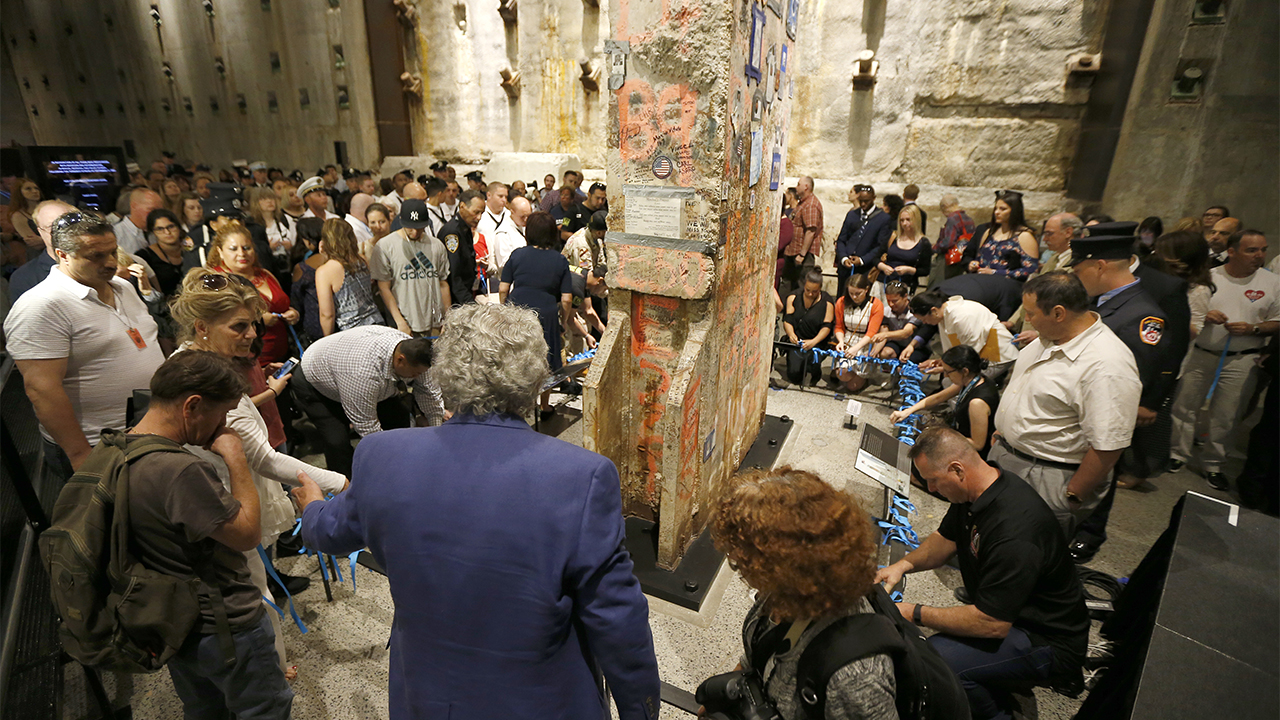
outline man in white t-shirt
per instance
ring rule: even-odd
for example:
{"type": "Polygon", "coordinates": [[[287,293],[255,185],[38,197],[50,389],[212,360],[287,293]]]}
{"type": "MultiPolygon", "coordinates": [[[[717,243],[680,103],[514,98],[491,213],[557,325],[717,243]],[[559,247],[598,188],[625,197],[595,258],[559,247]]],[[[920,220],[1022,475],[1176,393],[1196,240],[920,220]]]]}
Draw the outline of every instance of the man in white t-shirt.
{"type": "Polygon", "coordinates": [[[148,389],[152,374],[164,361],[157,339],[157,326],[131,284],[117,277],[116,240],[110,224],[97,216],[72,211],[56,219],[51,229],[52,245],[59,262],[46,279],[19,298],[4,323],[8,351],[14,356],[46,441],[46,461],[66,477],[86,459],[103,428],[125,430],[127,403],[135,389],[148,389]]]}
{"type": "Polygon", "coordinates": [[[371,275],[397,328],[407,334],[417,336],[437,334],[447,308],[451,305],[448,255],[442,243],[424,230],[428,222],[425,202],[417,199],[407,199],[402,204],[400,220],[403,227],[380,240],[374,247],[369,262],[371,275]]]}
{"type": "Polygon", "coordinates": [[[1247,393],[1256,374],[1258,353],[1262,352],[1270,337],[1280,332],[1280,276],[1262,268],[1267,250],[1267,239],[1260,230],[1244,230],[1231,235],[1226,244],[1227,262],[1211,271],[1215,291],[1211,299],[1203,330],[1195,338],[1183,366],[1183,373],[1173,409],[1173,445],[1171,453],[1171,469],[1180,469],[1191,457],[1197,419],[1211,387],[1213,392],[1209,407],[1209,439],[1202,451],[1201,460],[1206,479],[1214,489],[1228,490],[1228,482],[1221,469],[1226,457],[1228,438],[1247,434],[1239,431],[1247,393]]]}
{"type": "Polygon", "coordinates": [[[393,192],[377,199],[377,202],[387,207],[391,213],[392,218],[398,215],[401,204],[404,199],[401,192],[405,185],[413,181],[413,176],[411,170],[406,169],[401,171],[392,177],[393,192]]]}

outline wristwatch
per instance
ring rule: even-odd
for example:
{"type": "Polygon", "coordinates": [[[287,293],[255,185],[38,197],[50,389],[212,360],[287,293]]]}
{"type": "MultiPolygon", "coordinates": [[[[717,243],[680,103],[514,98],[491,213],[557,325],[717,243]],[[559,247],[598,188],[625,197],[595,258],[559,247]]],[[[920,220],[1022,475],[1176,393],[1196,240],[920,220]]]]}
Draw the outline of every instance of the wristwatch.
{"type": "Polygon", "coordinates": [[[1074,492],[1069,489],[1065,491],[1066,500],[1067,498],[1068,503],[1081,504],[1082,502],[1081,498],[1074,492]]]}
{"type": "Polygon", "coordinates": [[[1259,324],[1253,324],[1250,331],[1252,335],[1260,335],[1261,333],[1259,324]]]}

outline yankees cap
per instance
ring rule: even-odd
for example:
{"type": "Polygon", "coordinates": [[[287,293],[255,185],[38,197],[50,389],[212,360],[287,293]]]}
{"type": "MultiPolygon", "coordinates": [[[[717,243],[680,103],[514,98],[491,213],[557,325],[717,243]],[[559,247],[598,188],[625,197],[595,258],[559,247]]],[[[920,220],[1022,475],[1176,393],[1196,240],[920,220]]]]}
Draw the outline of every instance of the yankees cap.
{"type": "Polygon", "coordinates": [[[428,226],[428,216],[426,204],[424,201],[417,199],[410,199],[402,201],[399,217],[403,227],[414,229],[422,229],[428,226]]]}

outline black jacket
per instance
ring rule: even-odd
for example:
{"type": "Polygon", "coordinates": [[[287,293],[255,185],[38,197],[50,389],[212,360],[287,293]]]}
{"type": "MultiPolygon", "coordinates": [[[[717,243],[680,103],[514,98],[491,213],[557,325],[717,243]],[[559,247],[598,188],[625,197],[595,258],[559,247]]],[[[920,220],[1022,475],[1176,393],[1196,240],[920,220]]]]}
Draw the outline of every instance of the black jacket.
{"type": "Polygon", "coordinates": [[[983,305],[995,313],[1000,321],[1007,321],[1021,306],[1023,284],[1002,275],[973,273],[960,275],[944,280],[934,287],[947,297],[956,295],[983,305]]]}
{"type": "Polygon", "coordinates": [[[862,267],[867,268],[873,267],[886,248],[893,230],[892,218],[878,206],[864,225],[860,208],[855,206],[847,214],[835,244],[836,263],[838,268],[843,269],[843,258],[854,256],[862,258],[862,267]]]}
{"type": "Polygon", "coordinates": [[[1185,281],[1145,263],[1140,263],[1134,273],[1147,293],[1165,313],[1169,323],[1166,333],[1169,344],[1165,361],[1176,376],[1191,341],[1190,328],[1191,314],[1187,297],[1188,285],[1185,281]]]}
{"type": "Polygon", "coordinates": [[[1173,390],[1176,383],[1178,367],[1185,352],[1185,346],[1179,351],[1173,348],[1172,325],[1166,314],[1143,287],[1145,283],[1141,281],[1123,290],[1096,309],[1101,319],[1133,353],[1142,383],[1140,406],[1152,410],[1160,409],[1173,390]],[[1170,362],[1170,357],[1176,357],[1177,362],[1170,362]]]}
{"type": "Polygon", "coordinates": [[[437,236],[447,251],[450,266],[449,281],[452,304],[459,305],[474,302],[473,290],[477,278],[476,257],[472,229],[459,217],[455,217],[444,225],[437,236]]]}

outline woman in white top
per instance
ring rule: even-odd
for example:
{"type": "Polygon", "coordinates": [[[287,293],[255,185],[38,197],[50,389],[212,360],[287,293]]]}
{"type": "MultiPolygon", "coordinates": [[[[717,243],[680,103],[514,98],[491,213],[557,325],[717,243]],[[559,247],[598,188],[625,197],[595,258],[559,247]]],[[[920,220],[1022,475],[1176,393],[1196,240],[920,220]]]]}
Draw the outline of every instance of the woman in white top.
{"type": "Polygon", "coordinates": [[[253,221],[265,227],[269,244],[278,267],[287,267],[291,250],[296,240],[296,224],[286,216],[282,210],[280,201],[274,190],[264,187],[256,187],[249,190],[249,213],[253,221]]]}
{"type": "MultiPolygon", "coordinates": [[[[233,274],[195,267],[184,278],[182,291],[172,304],[172,316],[179,323],[182,343],[179,350],[194,349],[210,351],[239,361],[246,373],[263,372],[255,360],[256,321],[265,310],[265,304],[253,285],[233,274]]],[[[274,450],[267,439],[267,425],[251,397],[246,393],[237,407],[227,414],[227,425],[239,435],[259,493],[261,513],[262,547],[270,547],[279,535],[293,527],[295,520],[294,506],[281,485],[299,486],[298,474],[303,471],[327,492],[336,493],[346,489],[348,482],[342,475],[316,467],[274,450]]],[[[257,549],[246,553],[251,576],[265,597],[270,597],[265,567],[257,549]]],[[[287,678],[297,673],[285,663],[284,643],[278,615],[268,612],[276,632],[276,647],[287,678]]],[[[218,456],[198,448],[188,448],[213,465],[225,482],[230,482],[226,466],[218,456]]],[[[268,382],[270,391],[278,395],[290,376],[268,382]]]]}
{"type": "Polygon", "coordinates": [[[1165,271],[1188,282],[1188,301],[1191,312],[1191,338],[1195,338],[1203,328],[1212,294],[1215,290],[1211,277],[1209,264],[1210,248],[1202,233],[1190,231],[1176,231],[1160,236],[1155,242],[1154,257],[1162,263],[1165,271]]]}

